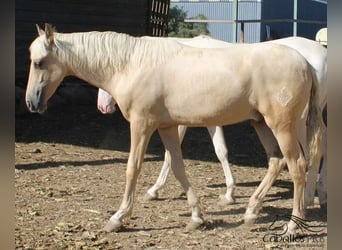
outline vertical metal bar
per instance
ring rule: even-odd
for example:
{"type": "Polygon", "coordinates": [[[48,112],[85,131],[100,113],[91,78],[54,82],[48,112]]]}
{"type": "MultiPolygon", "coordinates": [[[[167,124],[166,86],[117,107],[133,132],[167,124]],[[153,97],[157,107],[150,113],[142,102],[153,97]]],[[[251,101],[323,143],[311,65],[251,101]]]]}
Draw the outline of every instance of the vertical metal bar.
{"type": "Polygon", "coordinates": [[[297,24],[298,12],[298,0],[294,0],[293,9],[293,20],[294,18],[293,25],[293,36],[297,36],[297,26],[298,22],[297,24]]]}
{"type": "Polygon", "coordinates": [[[233,42],[237,43],[237,36],[238,26],[238,22],[236,22],[238,19],[238,0],[234,0],[233,7],[233,21],[234,19],[233,28],[233,42]]]}
{"type": "Polygon", "coordinates": [[[242,23],[239,25],[241,25],[240,32],[240,43],[244,43],[244,22],[240,22],[242,23]]]}

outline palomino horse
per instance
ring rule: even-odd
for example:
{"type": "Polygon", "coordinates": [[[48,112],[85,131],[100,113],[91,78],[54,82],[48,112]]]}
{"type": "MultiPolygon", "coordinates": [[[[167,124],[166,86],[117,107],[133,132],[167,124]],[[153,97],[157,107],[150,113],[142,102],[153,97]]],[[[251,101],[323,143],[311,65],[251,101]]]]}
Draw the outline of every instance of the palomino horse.
{"type": "MultiPolygon", "coordinates": [[[[226,183],[226,191],[225,195],[221,198],[219,203],[221,206],[231,204],[235,202],[233,195],[234,187],[234,179],[231,170],[229,166],[228,155],[228,150],[225,141],[223,130],[223,128],[219,126],[208,126],[207,128],[210,136],[214,145],[215,153],[221,164],[224,172],[226,183]]],[[[171,166],[170,157],[166,151],[161,171],[159,175],[155,184],[149,189],[143,199],[146,201],[154,200],[158,198],[158,191],[165,185],[171,166]]],[[[107,92],[100,88],[98,91],[97,106],[99,111],[104,114],[110,114],[116,111],[115,105],[116,103],[113,97],[107,92]]],[[[180,143],[183,141],[187,128],[187,126],[183,125],[178,125],[178,131],[180,143]]]]}
{"type": "MultiPolygon", "coordinates": [[[[308,110],[307,126],[309,153],[309,164],[318,166],[321,156],[322,122],[315,74],[309,63],[295,50],[278,44],[249,44],[217,49],[203,49],[186,46],[171,40],[138,38],[114,32],[88,32],[64,34],[55,32],[47,23],[44,31],[38,28],[39,35],[30,46],[31,65],[26,93],[26,104],[31,112],[43,113],[47,107],[47,102],[66,75],[73,75],[88,82],[98,88],[102,88],[114,97],[123,115],[130,123],[131,144],[126,173],[126,187],[120,207],[103,229],[107,231],[117,231],[121,228],[124,218],[132,214],[137,179],[140,172],[147,146],[154,131],[158,130],[164,146],[170,157],[172,170],[185,191],[192,212],[190,222],[187,226],[188,230],[197,228],[204,223],[198,199],[186,175],[182,155],[177,129],[179,124],[190,126],[221,126],[235,123],[248,119],[252,119],[275,136],[283,156],[275,150],[270,158],[270,164],[275,161],[286,161],[294,186],[293,208],[292,215],[301,218],[305,217],[304,195],[307,161],[298,140],[298,125],[304,109],[308,110]]],[[[290,219],[287,233],[295,233],[296,223],[290,219]]],[[[250,202],[249,208],[256,206],[250,202]]]]}
{"type": "MultiPolygon", "coordinates": [[[[303,55],[315,70],[317,80],[319,85],[320,95],[320,104],[322,111],[327,103],[327,49],[322,46],[315,41],[300,37],[289,37],[268,42],[271,43],[283,44],[296,50],[303,55]]],[[[226,146],[222,128],[220,127],[208,127],[209,133],[212,139],[216,154],[222,165],[225,174],[227,190],[225,195],[220,202],[222,205],[234,202],[233,193],[234,183],[234,179],[228,163],[227,147],[226,146]]],[[[191,39],[177,38],[166,38],[169,39],[174,39],[179,42],[193,47],[208,48],[212,48],[229,47],[234,45],[206,36],[199,36],[191,39]]],[[[322,168],[320,172],[320,178],[317,185],[317,189],[321,206],[326,206],[327,199],[326,174],[326,128],[324,125],[323,142],[324,140],[322,168]]],[[[171,166],[169,161],[169,157],[166,156],[160,173],[156,182],[147,192],[145,196],[145,200],[151,200],[158,198],[158,192],[165,184],[171,166]]],[[[100,88],[98,92],[97,106],[100,111],[105,114],[111,113],[115,111],[115,100],[110,94],[100,88]]],[[[268,177],[263,181],[255,194],[253,195],[254,199],[258,199],[261,203],[268,190],[277,177],[276,173],[280,173],[281,168],[285,165],[281,165],[276,171],[269,169],[268,177]]],[[[315,189],[317,169],[310,168],[308,171],[306,186],[305,201],[306,206],[313,204],[315,189]]],[[[268,135],[259,132],[258,127],[255,128],[266,149],[270,150],[267,144],[267,138],[262,138],[268,135]]],[[[182,125],[178,128],[180,143],[183,140],[187,127],[182,125]]],[[[305,119],[303,119],[301,131],[305,134],[305,119]]]]}
{"type": "MultiPolygon", "coordinates": [[[[221,198],[220,203],[222,205],[226,205],[234,203],[233,190],[234,192],[234,179],[228,161],[228,152],[224,137],[223,130],[221,126],[208,126],[207,128],[213,143],[216,155],[222,166],[224,172],[226,183],[226,194],[221,198]]],[[[170,37],[164,39],[173,40],[192,47],[203,48],[222,48],[227,47],[227,43],[223,41],[217,40],[205,35],[201,35],[193,38],[176,38],[170,37]]],[[[164,185],[171,167],[170,157],[166,151],[161,172],[155,184],[147,192],[144,198],[146,200],[150,200],[157,199],[158,195],[158,190],[162,188],[164,185]]],[[[115,112],[115,106],[116,102],[111,95],[102,89],[98,89],[97,108],[104,114],[109,114],[115,112]]],[[[187,126],[179,125],[178,130],[180,141],[182,143],[186,132],[187,126]]],[[[149,37],[144,37],[148,39],[163,39],[165,38],[149,37]]]]}

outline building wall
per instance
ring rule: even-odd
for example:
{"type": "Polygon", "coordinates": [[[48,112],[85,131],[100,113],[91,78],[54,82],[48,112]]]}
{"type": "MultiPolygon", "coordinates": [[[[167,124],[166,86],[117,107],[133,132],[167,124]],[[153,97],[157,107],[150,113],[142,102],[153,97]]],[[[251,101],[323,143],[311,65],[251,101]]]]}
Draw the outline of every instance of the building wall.
{"type": "MultiPolygon", "coordinates": [[[[327,5],[328,4],[323,1],[301,0],[297,2],[299,3],[298,10],[298,17],[301,19],[308,20],[327,21],[327,5]]],[[[316,34],[319,30],[320,29],[324,27],[327,27],[327,24],[315,24],[299,23],[297,28],[299,33],[297,34],[314,40],[316,34]]]]}
{"type": "MultiPolygon", "coordinates": [[[[293,0],[239,0],[238,20],[244,20],[273,19],[293,19],[293,0]]],[[[171,0],[171,7],[177,6],[182,8],[188,12],[188,18],[194,17],[200,14],[204,14],[208,19],[219,20],[233,20],[233,12],[234,0],[171,0]]],[[[245,42],[258,42],[266,39],[266,24],[275,32],[277,32],[279,37],[293,36],[293,24],[290,22],[271,22],[269,23],[245,23],[244,32],[245,42]]],[[[323,21],[327,20],[327,0],[298,0],[298,19],[323,21]]],[[[229,23],[209,23],[208,27],[211,34],[214,38],[223,40],[229,42],[233,42],[233,24],[229,23]]],[[[297,35],[303,36],[314,40],[317,31],[321,28],[326,26],[326,24],[298,23],[297,30],[297,35]]],[[[237,36],[239,41],[240,32],[240,25],[239,23],[237,36]]]]}
{"type": "MultiPolygon", "coordinates": [[[[308,20],[323,21],[327,22],[327,4],[325,1],[305,0],[298,0],[297,12],[297,19],[308,20]]],[[[263,0],[262,13],[262,19],[293,19],[293,0],[283,0],[279,1],[273,0],[263,0]]],[[[264,40],[266,37],[266,25],[269,25],[271,29],[279,35],[279,37],[285,37],[293,35],[293,24],[289,22],[281,22],[279,23],[263,23],[261,27],[261,40],[264,40]]],[[[297,35],[300,36],[306,37],[310,39],[314,39],[317,32],[320,28],[328,26],[326,24],[298,23],[297,28],[297,35]]]]}
{"type": "MultiPolygon", "coordinates": [[[[127,33],[135,36],[144,35],[159,35],[164,32],[157,32],[155,27],[163,29],[167,29],[163,22],[167,15],[169,4],[169,0],[86,0],[79,1],[71,0],[56,0],[52,1],[42,0],[16,0],[15,5],[15,60],[16,108],[16,113],[26,112],[24,101],[24,97],[29,70],[29,47],[31,43],[37,36],[36,23],[42,28],[46,22],[52,24],[58,32],[67,33],[67,32],[102,31],[113,31],[127,33]]],[[[86,102],[96,102],[96,97],[97,89],[84,82],[79,79],[72,77],[67,77],[58,89],[56,94],[49,103],[57,103],[57,99],[79,103],[86,102]]]]}
{"type": "Polygon", "coordinates": [[[28,49],[31,42],[36,38],[37,34],[35,24],[39,24],[43,28],[46,21],[56,27],[57,31],[62,32],[90,31],[95,30],[104,31],[108,30],[127,33],[134,35],[145,35],[147,30],[147,18],[149,1],[133,0],[128,1],[122,0],[100,0],[96,1],[84,0],[80,1],[66,0],[57,0],[53,1],[39,0],[16,0],[15,5],[15,22],[16,64],[16,78],[26,78],[28,73],[29,57],[28,49]]]}

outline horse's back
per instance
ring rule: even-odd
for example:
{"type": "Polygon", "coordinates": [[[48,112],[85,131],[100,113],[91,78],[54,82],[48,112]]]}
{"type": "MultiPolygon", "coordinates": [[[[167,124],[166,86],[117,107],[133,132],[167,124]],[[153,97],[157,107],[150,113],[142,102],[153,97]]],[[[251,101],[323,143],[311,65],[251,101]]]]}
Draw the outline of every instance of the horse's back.
{"type": "Polygon", "coordinates": [[[208,36],[202,36],[204,35],[196,37],[195,37],[191,39],[180,41],[181,43],[192,47],[203,48],[224,48],[232,46],[230,45],[232,44],[223,41],[212,38],[208,36]]]}
{"type": "MultiPolygon", "coordinates": [[[[220,125],[238,122],[247,119],[253,118],[257,112],[267,113],[277,107],[289,109],[291,105],[298,105],[297,101],[293,101],[301,98],[308,100],[308,90],[311,86],[310,69],[306,60],[296,51],[285,46],[274,44],[250,44],[221,49],[209,49],[187,48],[156,69],[161,73],[161,78],[150,82],[149,88],[155,88],[155,86],[162,85],[164,104],[169,111],[170,117],[186,122],[188,116],[193,118],[189,123],[198,124],[210,122],[210,125],[220,125]],[[185,112],[188,108],[189,113],[185,112]]],[[[299,107],[302,108],[302,102],[299,107]]]]}

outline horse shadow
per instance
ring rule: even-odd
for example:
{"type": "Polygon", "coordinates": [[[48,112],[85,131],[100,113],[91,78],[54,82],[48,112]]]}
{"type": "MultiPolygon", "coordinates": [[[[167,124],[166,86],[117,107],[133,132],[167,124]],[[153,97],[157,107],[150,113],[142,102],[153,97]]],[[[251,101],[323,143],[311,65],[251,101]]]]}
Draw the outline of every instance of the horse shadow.
{"type": "MultiPolygon", "coordinates": [[[[112,165],[120,163],[127,163],[127,158],[116,158],[112,159],[91,160],[85,161],[49,161],[33,163],[17,164],[15,166],[16,169],[21,170],[33,170],[47,168],[51,168],[63,166],[82,166],[86,165],[94,167],[101,167],[101,165],[103,165],[112,164],[112,165]]],[[[162,158],[157,156],[156,157],[152,156],[150,157],[145,157],[145,161],[147,162],[160,161],[163,159],[162,158]]]]}
{"type": "MultiPolygon", "coordinates": [[[[16,116],[15,125],[15,142],[29,143],[36,142],[56,143],[80,146],[99,149],[114,150],[124,152],[129,152],[130,148],[130,137],[129,124],[124,118],[119,110],[111,115],[104,115],[99,112],[96,107],[96,103],[84,105],[78,104],[67,105],[67,104],[51,106],[43,115],[29,113],[16,116]]],[[[267,166],[267,160],[263,149],[254,130],[248,122],[249,121],[223,127],[228,149],[229,162],[236,165],[260,167],[267,166]]],[[[184,159],[198,160],[212,162],[218,162],[207,128],[201,128],[189,128],[185,136],[182,146],[183,155],[184,159]]],[[[147,154],[151,154],[163,158],[164,156],[164,148],[160,138],[158,132],[154,132],[147,149],[147,154]]]]}

